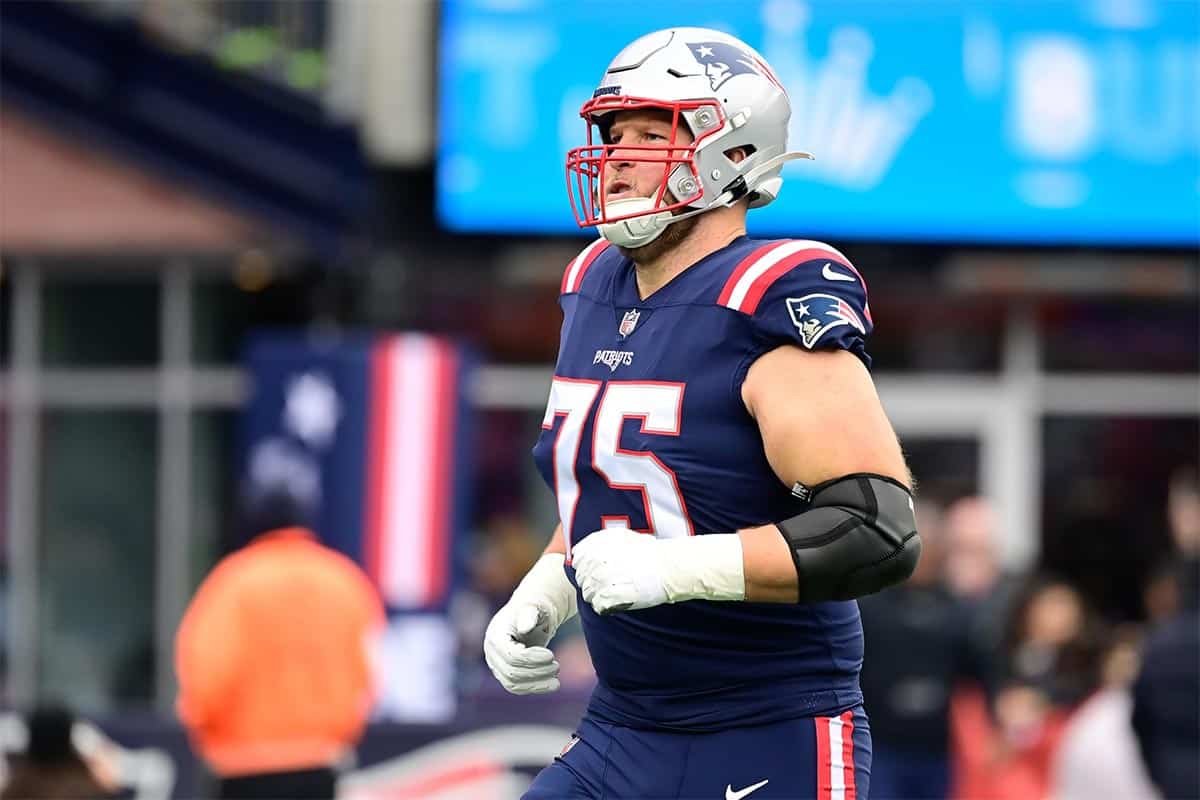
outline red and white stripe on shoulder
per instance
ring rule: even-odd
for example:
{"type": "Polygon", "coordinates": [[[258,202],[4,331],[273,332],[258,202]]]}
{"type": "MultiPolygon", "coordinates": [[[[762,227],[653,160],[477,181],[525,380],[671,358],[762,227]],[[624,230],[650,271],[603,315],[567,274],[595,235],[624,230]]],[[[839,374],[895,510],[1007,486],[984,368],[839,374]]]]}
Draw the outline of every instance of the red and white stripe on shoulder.
{"type": "Polygon", "coordinates": [[[787,240],[768,244],[754,250],[739,262],[726,282],[718,299],[719,304],[749,314],[754,313],[761,298],[776,280],[798,265],[810,261],[822,259],[839,264],[852,272],[863,285],[864,293],[866,289],[865,282],[846,256],[828,244],[813,240],[787,240]]]}
{"type": "Polygon", "coordinates": [[[588,269],[609,244],[608,240],[600,237],[589,245],[569,263],[564,273],[561,285],[561,294],[578,292],[585,274],[588,269]]]}

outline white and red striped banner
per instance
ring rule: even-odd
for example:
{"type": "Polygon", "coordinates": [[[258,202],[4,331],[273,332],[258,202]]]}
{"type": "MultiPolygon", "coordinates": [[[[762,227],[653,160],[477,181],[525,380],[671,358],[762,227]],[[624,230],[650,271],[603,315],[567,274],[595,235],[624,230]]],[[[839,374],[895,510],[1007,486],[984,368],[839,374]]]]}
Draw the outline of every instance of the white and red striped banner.
{"type": "Polygon", "coordinates": [[[384,337],[374,346],[371,356],[366,483],[366,512],[364,520],[364,561],[387,606],[395,610],[424,608],[444,601],[449,581],[454,492],[453,472],[459,409],[459,357],[453,345],[441,339],[419,333],[384,337]]]}

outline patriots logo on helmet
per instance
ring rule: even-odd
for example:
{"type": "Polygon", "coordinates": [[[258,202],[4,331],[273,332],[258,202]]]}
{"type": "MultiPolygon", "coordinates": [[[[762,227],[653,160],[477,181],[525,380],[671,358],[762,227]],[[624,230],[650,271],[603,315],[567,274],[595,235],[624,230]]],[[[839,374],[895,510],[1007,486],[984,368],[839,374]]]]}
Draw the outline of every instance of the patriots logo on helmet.
{"type": "Polygon", "coordinates": [[[697,62],[704,67],[712,89],[716,90],[733,76],[740,74],[758,74],[757,60],[748,53],[730,44],[714,41],[687,44],[697,62]]]}
{"type": "Polygon", "coordinates": [[[803,345],[811,350],[829,330],[848,325],[865,335],[865,327],[856,311],[843,299],[834,295],[822,293],[813,293],[800,298],[786,298],[787,308],[793,322],[799,331],[803,345]]]}

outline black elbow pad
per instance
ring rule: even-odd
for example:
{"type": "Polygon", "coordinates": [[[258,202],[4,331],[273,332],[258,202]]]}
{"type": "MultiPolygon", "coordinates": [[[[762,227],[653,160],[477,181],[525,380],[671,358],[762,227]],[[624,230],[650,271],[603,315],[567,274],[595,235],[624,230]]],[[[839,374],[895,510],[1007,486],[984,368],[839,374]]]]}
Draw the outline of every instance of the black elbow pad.
{"type": "Polygon", "coordinates": [[[808,511],[776,524],[789,546],[799,579],[799,602],[816,602],[851,599],[876,592],[907,579],[915,568],[920,556],[921,545],[916,526],[911,492],[892,478],[871,474],[853,474],[822,484],[814,489],[808,511]]]}

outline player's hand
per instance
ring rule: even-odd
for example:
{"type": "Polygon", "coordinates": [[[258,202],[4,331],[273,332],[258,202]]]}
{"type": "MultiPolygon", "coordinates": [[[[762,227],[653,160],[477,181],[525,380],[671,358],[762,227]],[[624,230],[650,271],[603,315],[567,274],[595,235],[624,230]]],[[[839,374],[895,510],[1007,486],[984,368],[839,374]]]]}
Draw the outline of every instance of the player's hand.
{"type": "Polygon", "coordinates": [[[508,691],[515,694],[532,694],[552,692],[559,688],[558,664],[553,653],[545,646],[554,632],[550,629],[551,611],[535,603],[513,600],[500,609],[494,616],[487,627],[484,640],[484,653],[486,662],[499,683],[508,691]]]}
{"type": "Polygon", "coordinates": [[[625,528],[614,528],[593,532],[572,548],[572,563],[583,598],[599,614],[648,608],[668,602],[668,591],[663,579],[662,554],[662,542],[651,535],[638,533],[625,528]]]}
{"type": "Polygon", "coordinates": [[[496,613],[486,629],[484,640],[485,660],[496,678],[506,690],[515,694],[545,693],[559,689],[558,664],[553,654],[546,646],[561,624],[576,614],[576,591],[564,572],[564,555],[560,553],[545,553],[534,565],[514,591],[510,601],[496,613]]]}

